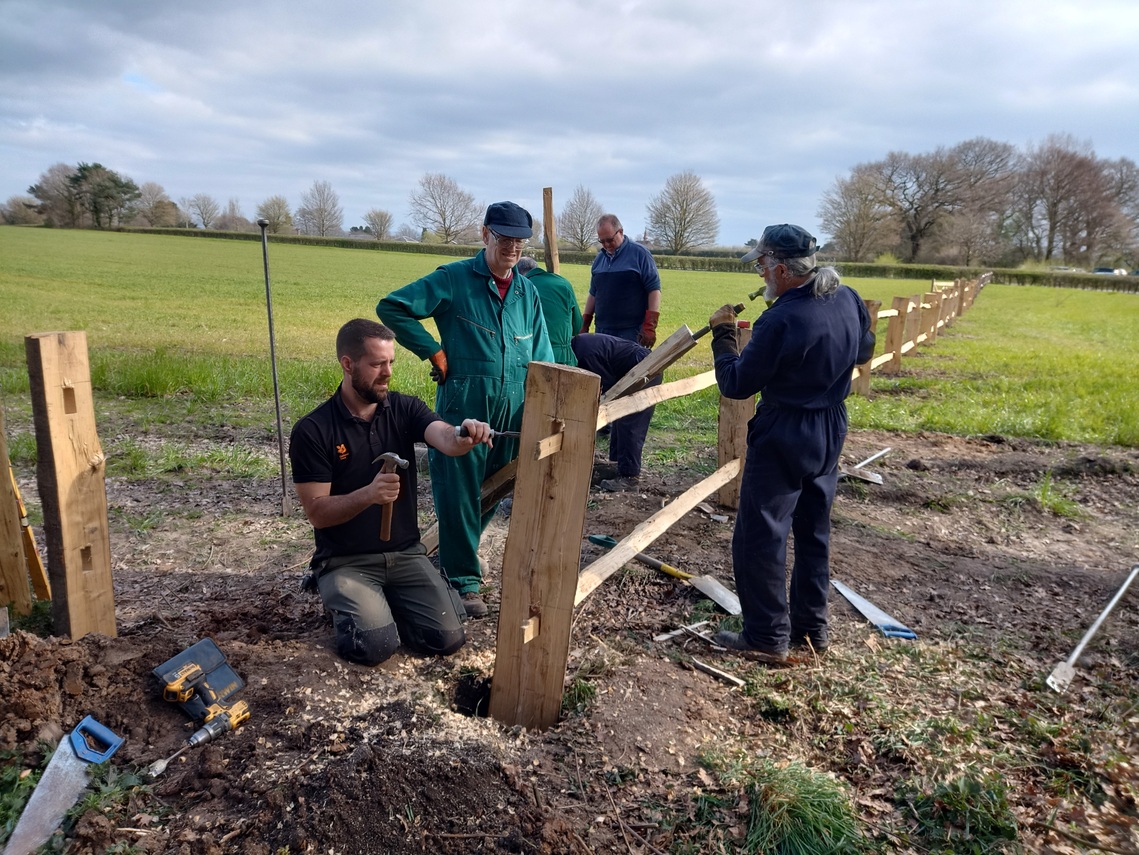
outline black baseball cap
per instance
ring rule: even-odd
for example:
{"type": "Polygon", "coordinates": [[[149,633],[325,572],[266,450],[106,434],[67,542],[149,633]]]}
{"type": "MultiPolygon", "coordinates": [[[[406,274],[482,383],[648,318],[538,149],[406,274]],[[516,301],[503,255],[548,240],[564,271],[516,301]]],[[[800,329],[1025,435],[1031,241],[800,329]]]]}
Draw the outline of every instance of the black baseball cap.
{"type": "Polygon", "coordinates": [[[511,201],[491,203],[487,208],[483,225],[500,235],[513,238],[528,238],[532,236],[532,217],[526,210],[511,201]]]}
{"type": "Polygon", "coordinates": [[[806,257],[816,254],[818,250],[816,238],[800,226],[789,224],[769,225],[764,231],[756,247],[742,257],[740,261],[745,263],[753,261],[765,254],[770,254],[776,258],[784,259],[806,257]]]}

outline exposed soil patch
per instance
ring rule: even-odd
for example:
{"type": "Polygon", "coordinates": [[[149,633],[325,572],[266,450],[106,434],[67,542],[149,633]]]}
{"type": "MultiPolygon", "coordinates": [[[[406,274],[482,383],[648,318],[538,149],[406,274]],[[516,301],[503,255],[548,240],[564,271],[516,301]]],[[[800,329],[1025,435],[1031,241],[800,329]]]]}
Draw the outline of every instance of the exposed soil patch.
{"type": "MultiPolygon", "coordinates": [[[[71,853],[103,853],[116,843],[155,853],[665,852],[684,831],[664,815],[691,816],[691,795],[714,786],[700,762],[709,751],[778,751],[843,778],[868,822],[904,824],[892,788],[914,765],[904,748],[891,753],[855,732],[844,739],[827,730],[828,698],[820,699],[814,720],[780,704],[777,691],[796,692],[809,669],[859,669],[886,644],[842,598],[832,592],[833,653],[820,663],[806,658],[770,684],[770,700],[761,702],[691,667],[691,655],[746,677],[748,666],[689,636],[658,643],[652,637],[694,620],[723,618],[691,589],[635,564],[606,581],[577,611],[568,680],[588,680],[596,696],[545,734],[506,728],[482,716],[493,671],[498,572],[510,520],[497,516],[484,545],[490,568],[491,619],[467,623],[469,644],[448,660],[402,654],[372,670],[338,661],[318,598],[298,590],[311,547],[311,532],[298,509],[281,517],[279,482],[186,478],[108,483],[119,637],[45,640],[19,631],[0,641],[0,750],[20,749],[29,767],[40,757],[37,737],[54,738],[89,713],[126,739],[113,764],[141,769],[176,750],[191,731],[183,713],[160,697],[150,669],[202,637],[213,637],[245,680],[252,717],[239,731],[184,755],[120,817],[90,814],[72,831],[71,853]]],[[[962,684],[957,704],[1016,690],[1039,706],[1034,714],[1051,722],[1064,712],[1038,681],[1068,655],[1139,557],[1139,451],[990,438],[857,432],[849,438],[844,460],[856,462],[887,446],[894,450],[868,467],[885,478],[882,487],[845,480],[834,513],[833,574],[915,630],[921,645],[991,649],[993,681],[1018,673],[1030,685],[962,684]],[[1069,501],[1080,515],[1057,515],[1046,504],[1069,501]]],[[[1137,738],[1132,709],[1129,726],[1115,734],[1118,765],[1082,771],[1100,780],[1098,800],[1051,799],[1059,822],[1092,829],[1101,842],[1135,852],[1137,738]]],[[[1111,707],[1113,686],[1133,687],[1139,667],[1139,592],[1132,592],[1113,612],[1080,663],[1071,703],[1111,707]]],[[[669,563],[733,586],[730,553],[733,512],[713,507],[713,514],[692,511],[646,551],[669,563]]],[[[592,493],[586,532],[622,536],[697,479],[697,474],[674,467],[647,473],[635,494],[592,493]]],[[[1043,830],[1045,794],[1015,794],[1022,841],[1031,852],[1080,852],[1071,840],[1043,830]]],[[[733,851],[730,831],[726,839],[707,839],[706,851],[733,851]]],[[[26,501],[35,502],[34,478],[18,472],[26,501]]],[[[1082,763],[1057,743],[1054,764],[1082,763]]],[[[601,554],[585,542],[583,564],[601,554]]]]}

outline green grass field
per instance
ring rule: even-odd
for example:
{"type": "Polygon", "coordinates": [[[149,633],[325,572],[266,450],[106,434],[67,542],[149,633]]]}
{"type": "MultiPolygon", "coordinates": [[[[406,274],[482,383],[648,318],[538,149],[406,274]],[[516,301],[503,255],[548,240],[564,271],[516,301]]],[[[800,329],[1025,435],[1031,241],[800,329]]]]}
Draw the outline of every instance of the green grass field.
{"type": "MultiPolygon", "coordinates": [[[[30,409],[23,337],[32,332],[86,330],[98,413],[113,413],[140,430],[188,424],[205,434],[220,424],[275,431],[263,262],[260,242],[6,227],[0,229],[0,393],[9,420],[25,425],[30,409]]],[[[1000,434],[1139,446],[1139,385],[1134,367],[1139,361],[1139,300],[1134,295],[989,285],[966,314],[934,344],[905,359],[898,377],[873,376],[871,397],[849,399],[853,428],[943,431],[958,434],[1000,434]]],[[[452,259],[433,256],[270,243],[269,257],[277,359],[286,427],[330,393],[340,378],[332,344],[338,327],[350,317],[373,317],[378,298],[452,259]]],[[[665,271],[660,338],[684,324],[695,330],[722,303],[747,302],[743,317],[754,318],[764,305],[746,297],[762,284],[754,274],[665,271]]],[[[658,406],[654,420],[658,459],[684,458],[687,446],[711,443],[715,430],[715,390],[658,406]]],[[[423,363],[403,351],[394,386],[432,401],[433,387],[423,363]]],[[[849,280],[863,297],[883,300],[926,291],[929,283],[903,280],[849,280]]],[[[707,338],[668,373],[671,379],[710,369],[711,355],[707,338]]],[[[584,265],[566,265],[562,270],[584,302],[590,272],[584,265]]],[[[14,456],[29,448],[29,438],[8,428],[14,456]]]]}

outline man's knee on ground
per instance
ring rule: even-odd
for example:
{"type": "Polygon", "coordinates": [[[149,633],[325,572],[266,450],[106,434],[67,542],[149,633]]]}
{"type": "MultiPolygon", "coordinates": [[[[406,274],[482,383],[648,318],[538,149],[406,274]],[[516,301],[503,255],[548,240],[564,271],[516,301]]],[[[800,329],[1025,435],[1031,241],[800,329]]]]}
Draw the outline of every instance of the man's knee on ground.
{"type": "Polygon", "coordinates": [[[466,638],[465,631],[461,628],[453,630],[433,630],[423,633],[423,643],[422,652],[432,655],[448,656],[456,652],[465,644],[466,638]]]}
{"type": "Polygon", "coordinates": [[[390,657],[400,646],[400,639],[395,623],[368,630],[361,630],[352,617],[339,616],[336,621],[336,643],[338,655],[349,661],[369,666],[381,663],[390,657]]]}

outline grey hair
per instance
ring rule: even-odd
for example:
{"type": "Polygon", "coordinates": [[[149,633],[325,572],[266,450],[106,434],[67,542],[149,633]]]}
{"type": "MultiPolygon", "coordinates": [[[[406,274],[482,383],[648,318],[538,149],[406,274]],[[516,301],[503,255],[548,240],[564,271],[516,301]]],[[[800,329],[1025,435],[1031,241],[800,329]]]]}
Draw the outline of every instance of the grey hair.
{"type": "Polygon", "coordinates": [[[529,256],[524,256],[519,259],[516,266],[519,272],[524,275],[534,269],[538,266],[536,260],[529,256]]]}
{"type": "Polygon", "coordinates": [[[823,297],[834,293],[842,282],[837,271],[834,267],[816,268],[816,255],[798,258],[780,259],[780,263],[786,266],[790,275],[796,277],[813,276],[810,285],[812,296],[816,297],[823,297]]]}
{"type": "Polygon", "coordinates": [[[831,295],[836,292],[841,283],[840,277],[836,269],[828,266],[828,267],[819,268],[811,285],[812,295],[817,298],[831,295]]]}
{"type": "Polygon", "coordinates": [[[597,223],[598,228],[604,224],[610,225],[614,231],[618,231],[624,229],[619,219],[616,215],[607,212],[600,217],[597,223]]]}

